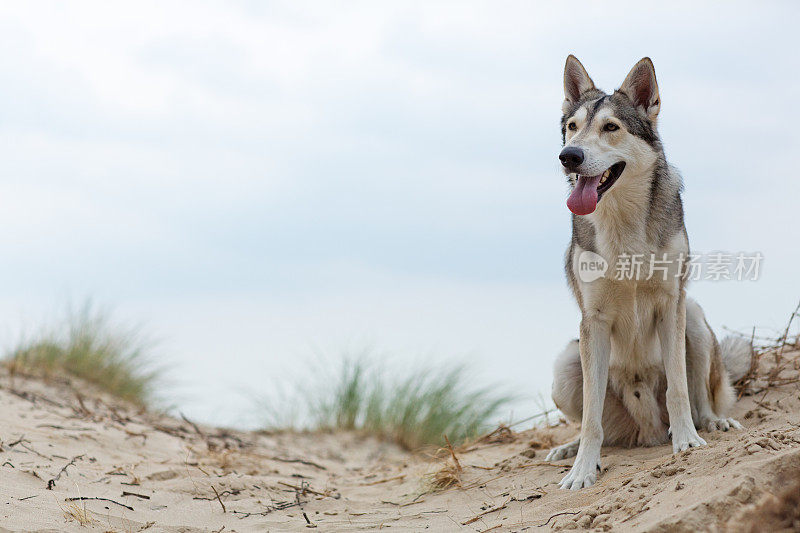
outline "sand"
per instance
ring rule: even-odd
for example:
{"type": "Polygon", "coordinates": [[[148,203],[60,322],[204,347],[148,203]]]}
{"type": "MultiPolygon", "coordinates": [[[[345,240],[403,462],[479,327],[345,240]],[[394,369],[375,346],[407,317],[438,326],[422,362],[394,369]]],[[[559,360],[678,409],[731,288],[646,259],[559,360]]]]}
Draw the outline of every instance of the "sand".
{"type": "Polygon", "coordinates": [[[49,381],[0,373],[0,531],[300,531],[314,528],[323,531],[535,531],[570,529],[629,531],[721,531],[765,527],[762,514],[791,485],[793,472],[800,472],[800,388],[797,382],[799,353],[783,354],[789,363],[780,375],[782,384],[766,388],[753,382],[754,393],[738,400],[734,414],[746,430],[702,434],[709,446],[673,455],[670,446],[631,449],[603,448],[603,472],[597,485],[577,492],[562,491],[557,484],[573,460],[544,463],[547,447],[574,437],[579,428],[568,424],[517,432],[504,429],[456,453],[462,469],[456,485],[446,490],[431,491],[430,476],[443,468],[454,469],[452,459],[410,454],[390,444],[354,433],[251,433],[199,426],[180,418],[136,411],[74,380],[49,381]]]}

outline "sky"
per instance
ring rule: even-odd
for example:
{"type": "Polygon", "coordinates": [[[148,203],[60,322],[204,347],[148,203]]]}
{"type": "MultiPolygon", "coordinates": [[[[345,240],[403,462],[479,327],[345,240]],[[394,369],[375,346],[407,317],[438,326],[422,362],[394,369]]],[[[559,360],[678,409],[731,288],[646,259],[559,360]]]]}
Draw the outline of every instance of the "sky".
{"type": "Polygon", "coordinates": [[[478,384],[494,383],[523,397],[507,415],[514,420],[537,411],[536,395],[549,396],[552,362],[563,345],[576,334],[580,314],[564,282],[563,255],[571,234],[566,185],[558,164],[563,63],[569,52],[578,55],[599,87],[613,91],[640,57],[653,58],[662,100],[659,127],[669,161],[682,171],[687,225],[693,250],[759,251],[765,256],[758,282],[697,282],[688,290],[703,306],[714,328],[781,330],[800,297],[796,160],[800,152],[797,97],[800,92],[795,25],[800,9],[796,3],[671,3],[668,8],[643,9],[639,3],[427,2],[7,2],[0,9],[0,275],[5,281],[0,307],[0,343],[12,347],[23,332],[51,319],[67,303],[90,298],[159,339],[152,355],[170,368],[171,385],[163,392],[182,412],[201,421],[251,427],[264,419],[252,398],[272,397],[289,382],[322,373],[323,362],[363,351],[395,367],[467,361],[478,384]]]}

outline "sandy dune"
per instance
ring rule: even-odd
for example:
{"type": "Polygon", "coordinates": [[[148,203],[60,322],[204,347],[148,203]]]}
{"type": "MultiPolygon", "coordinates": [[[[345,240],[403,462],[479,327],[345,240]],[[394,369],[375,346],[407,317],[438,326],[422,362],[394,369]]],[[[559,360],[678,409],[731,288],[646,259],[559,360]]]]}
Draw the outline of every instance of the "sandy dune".
{"type": "Polygon", "coordinates": [[[763,509],[780,507],[780,492],[790,490],[800,468],[800,389],[797,384],[799,353],[783,354],[786,362],[776,385],[738,401],[734,415],[747,427],[744,431],[704,434],[709,446],[672,456],[670,447],[603,450],[604,472],[597,486],[577,492],[561,491],[556,485],[572,460],[545,464],[546,448],[574,436],[578,428],[567,424],[515,433],[504,429],[456,454],[463,469],[458,486],[431,493],[430,475],[453,461],[409,455],[392,445],[351,434],[258,434],[199,427],[188,421],[131,410],[74,382],[48,383],[31,378],[0,375],[0,531],[290,531],[314,528],[324,531],[354,531],[387,528],[393,531],[534,531],[552,529],[585,529],[627,531],[767,530],[763,509]]]}

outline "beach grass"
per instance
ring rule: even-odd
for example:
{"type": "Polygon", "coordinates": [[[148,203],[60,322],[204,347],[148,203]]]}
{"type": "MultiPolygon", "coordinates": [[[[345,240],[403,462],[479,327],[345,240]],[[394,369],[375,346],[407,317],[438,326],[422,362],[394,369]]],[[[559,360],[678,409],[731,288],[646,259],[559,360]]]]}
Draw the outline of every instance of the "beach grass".
{"type": "Polygon", "coordinates": [[[31,335],[25,335],[23,340],[7,353],[4,364],[13,372],[26,372],[52,377],[65,374],[82,379],[119,398],[141,407],[152,405],[163,370],[155,366],[149,353],[152,344],[143,336],[138,328],[121,325],[111,320],[109,313],[97,309],[90,302],[76,311],[68,310],[55,327],[42,327],[31,335]]]}
{"type": "Polygon", "coordinates": [[[344,356],[338,366],[318,374],[316,385],[309,387],[307,383],[296,388],[294,405],[303,404],[306,418],[315,429],[356,430],[392,441],[409,450],[443,446],[448,438],[455,446],[477,436],[497,424],[497,417],[516,397],[499,391],[495,386],[475,387],[467,368],[464,364],[432,366],[428,365],[402,371],[386,368],[365,356],[353,357],[344,356]]]}

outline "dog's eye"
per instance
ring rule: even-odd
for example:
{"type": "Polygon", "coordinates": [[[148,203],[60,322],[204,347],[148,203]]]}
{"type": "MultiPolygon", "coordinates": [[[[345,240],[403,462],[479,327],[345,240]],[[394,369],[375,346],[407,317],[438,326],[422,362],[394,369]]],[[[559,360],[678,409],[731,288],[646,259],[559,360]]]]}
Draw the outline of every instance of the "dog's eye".
{"type": "Polygon", "coordinates": [[[577,124],[574,122],[570,122],[567,126],[568,129],[572,131],[578,130],[577,129],[577,124]]]}
{"type": "Polygon", "coordinates": [[[603,131],[612,132],[618,130],[619,128],[620,127],[615,124],[610,122],[604,125],[603,130],[603,131]]]}

